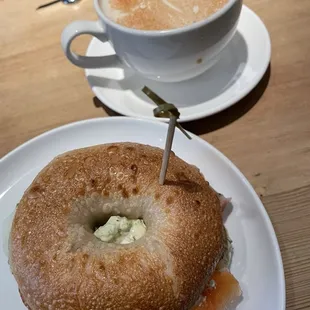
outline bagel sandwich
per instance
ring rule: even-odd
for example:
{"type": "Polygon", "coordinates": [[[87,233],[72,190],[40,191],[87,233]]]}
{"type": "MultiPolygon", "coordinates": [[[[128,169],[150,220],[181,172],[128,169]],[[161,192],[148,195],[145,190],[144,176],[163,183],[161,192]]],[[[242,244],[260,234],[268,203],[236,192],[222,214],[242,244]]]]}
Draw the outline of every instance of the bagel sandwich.
{"type": "Polygon", "coordinates": [[[240,297],[241,291],[238,282],[229,271],[232,249],[231,242],[223,224],[222,213],[228,200],[214,190],[196,167],[185,162],[172,153],[170,159],[164,186],[158,183],[163,151],[159,148],[128,142],[99,145],[70,151],[55,158],[40,172],[26,191],[17,207],[11,229],[9,244],[9,264],[17,282],[21,297],[27,308],[31,310],[121,310],[125,309],[154,310],[221,310],[240,297]]]}

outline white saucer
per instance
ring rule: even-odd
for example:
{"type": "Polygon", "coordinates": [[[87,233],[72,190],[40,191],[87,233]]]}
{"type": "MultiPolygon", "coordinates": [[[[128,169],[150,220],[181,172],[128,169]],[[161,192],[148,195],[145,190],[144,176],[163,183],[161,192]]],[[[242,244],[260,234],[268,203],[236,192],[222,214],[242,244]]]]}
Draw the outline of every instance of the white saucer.
{"type": "MultiPolygon", "coordinates": [[[[174,103],[178,107],[181,114],[180,121],[189,121],[199,119],[216,113],[234,104],[244,97],[256,86],[263,76],[270,62],[271,50],[270,38],[267,29],[259,17],[247,7],[243,6],[236,35],[222,53],[217,63],[209,70],[200,76],[188,81],[176,83],[163,83],[144,79],[125,66],[111,69],[85,69],[86,76],[91,87],[97,98],[109,108],[122,115],[154,119],[153,110],[155,106],[141,91],[142,86],[146,85],[168,102],[174,103]]],[[[91,41],[86,54],[90,56],[113,55],[114,51],[109,43],[103,43],[95,38],[91,41]]]]}
{"type": "MultiPolygon", "coordinates": [[[[225,156],[205,141],[192,134],[193,139],[189,140],[177,129],[173,143],[173,149],[176,154],[187,162],[196,165],[206,177],[214,188],[225,195],[232,198],[232,206],[225,216],[225,225],[233,242],[234,250],[231,271],[239,281],[243,292],[243,298],[237,308],[239,310],[285,310],[285,287],[283,267],[278,242],[268,215],[256,193],[244,176],[225,156]]],[[[152,121],[122,117],[113,117],[87,120],[67,125],[53,130],[31,140],[10,153],[0,160],[0,275],[0,291],[1,309],[9,309],[20,310],[25,309],[19,296],[17,285],[10,271],[7,258],[2,250],[3,246],[7,244],[8,230],[3,227],[8,221],[6,220],[15,209],[25,190],[40,170],[57,155],[70,150],[98,144],[125,141],[129,141],[148,144],[163,148],[165,143],[167,124],[156,121],[152,121]]]]}

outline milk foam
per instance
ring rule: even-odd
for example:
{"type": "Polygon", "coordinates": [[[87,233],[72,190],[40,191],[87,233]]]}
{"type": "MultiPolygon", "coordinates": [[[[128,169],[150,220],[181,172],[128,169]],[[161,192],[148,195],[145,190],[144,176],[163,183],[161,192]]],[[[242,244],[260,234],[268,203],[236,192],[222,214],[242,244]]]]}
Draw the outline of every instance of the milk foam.
{"type": "Polygon", "coordinates": [[[213,14],[227,4],[229,0],[129,0],[125,1],[121,0],[101,0],[101,7],[106,16],[115,22],[127,27],[145,30],[161,30],[179,28],[196,22],[204,19],[213,14]]]}
{"type": "Polygon", "coordinates": [[[111,8],[110,1],[108,0],[101,0],[101,2],[100,2],[102,10],[107,17],[116,22],[117,22],[118,19],[128,15],[130,13],[126,13],[120,10],[114,9],[111,8]]]}

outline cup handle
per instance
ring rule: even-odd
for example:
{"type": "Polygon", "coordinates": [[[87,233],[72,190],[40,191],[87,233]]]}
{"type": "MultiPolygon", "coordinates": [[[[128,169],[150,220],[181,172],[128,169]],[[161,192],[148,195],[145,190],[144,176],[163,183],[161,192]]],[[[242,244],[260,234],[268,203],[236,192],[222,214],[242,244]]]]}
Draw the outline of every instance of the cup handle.
{"type": "Polygon", "coordinates": [[[94,56],[92,57],[79,55],[71,51],[71,44],[75,38],[83,34],[88,34],[93,36],[103,42],[109,41],[105,31],[103,27],[99,22],[87,21],[75,21],[66,26],[62,33],[61,38],[61,44],[65,54],[68,59],[75,65],[82,68],[99,68],[120,67],[120,61],[116,55],[102,56],[94,56]]]}

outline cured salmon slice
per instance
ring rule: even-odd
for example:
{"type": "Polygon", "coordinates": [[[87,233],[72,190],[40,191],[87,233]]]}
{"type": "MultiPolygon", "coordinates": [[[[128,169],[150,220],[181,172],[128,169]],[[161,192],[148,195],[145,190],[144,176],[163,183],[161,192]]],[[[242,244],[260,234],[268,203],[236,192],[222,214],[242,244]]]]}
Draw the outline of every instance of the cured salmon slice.
{"type": "Polygon", "coordinates": [[[214,285],[208,287],[203,293],[204,298],[202,302],[197,306],[191,310],[224,310],[229,309],[229,306],[237,300],[241,295],[241,289],[239,283],[233,275],[228,271],[215,271],[212,278],[214,285]]]}

